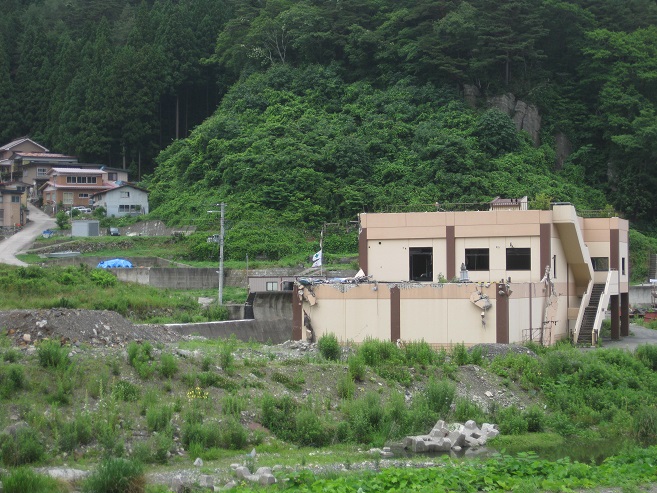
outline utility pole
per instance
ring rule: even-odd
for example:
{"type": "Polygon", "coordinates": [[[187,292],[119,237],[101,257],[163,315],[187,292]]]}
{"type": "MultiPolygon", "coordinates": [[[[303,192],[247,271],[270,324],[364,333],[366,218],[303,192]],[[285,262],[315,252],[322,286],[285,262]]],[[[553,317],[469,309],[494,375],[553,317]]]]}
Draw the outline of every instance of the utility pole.
{"type": "Polygon", "coordinates": [[[220,211],[212,210],[206,211],[209,213],[213,213],[220,212],[220,223],[219,246],[219,271],[217,272],[219,277],[218,281],[218,304],[223,306],[223,294],[224,272],[224,230],[225,208],[225,203],[222,202],[221,204],[214,204],[216,205],[220,205],[220,211]]]}
{"type": "Polygon", "coordinates": [[[223,294],[224,272],[224,229],[225,207],[225,203],[222,202],[221,205],[220,233],[219,256],[219,278],[218,297],[218,301],[219,305],[223,305],[223,294]]]}

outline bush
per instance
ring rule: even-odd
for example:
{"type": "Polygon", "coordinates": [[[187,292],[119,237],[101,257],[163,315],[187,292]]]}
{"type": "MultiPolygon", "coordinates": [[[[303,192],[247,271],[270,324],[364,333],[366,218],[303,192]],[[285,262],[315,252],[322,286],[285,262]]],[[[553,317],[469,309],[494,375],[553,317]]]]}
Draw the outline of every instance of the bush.
{"type": "Polygon", "coordinates": [[[11,364],[3,368],[0,366],[0,397],[4,398],[8,398],[17,391],[26,388],[26,382],[22,366],[17,364],[11,364]]]}
{"type": "Polygon", "coordinates": [[[452,362],[459,366],[466,365],[469,361],[469,357],[467,349],[463,343],[459,343],[454,345],[452,349],[451,356],[452,362]]]}
{"type": "Polygon", "coordinates": [[[231,375],[235,372],[235,358],[233,354],[235,347],[235,341],[232,339],[228,339],[230,340],[225,341],[221,348],[219,355],[219,363],[221,367],[226,374],[231,375]]]}
{"type": "Polygon", "coordinates": [[[475,403],[466,398],[456,398],[454,408],[454,419],[459,422],[464,422],[469,420],[473,420],[480,424],[485,418],[485,414],[481,408],[475,403]]]}
{"type": "Polygon", "coordinates": [[[2,476],[3,493],[63,493],[68,491],[67,486],[57,480],[46,475],[36,473],[31,469],[24,467],[20,467],[9,472],[2,476]]]}
{"type": "Polygon", "coordinates": [[[100,287],[106,288],[115,286],[117,283],[117,279],[111,272],[104,269],[95,269],[91,272],[90,277],[93,283],[100,287]]]}
{"type": "Polygon", "coordinates": [[[337,338],[333,333],[328,333],[321,336],[318,342],[317,346],[321,354],[325,359],[333,361],[339,361],[341,354],[341,348],[337,338]]]}
{"type": "Polygon", "coordinates": [[[59,342],[51,340],[45,340],[38,346],[37,353],[39,363],[42,367],[46,368],[50,367],[55,368],[62,368],[68,366],[70,361],[68,357],[68,350],[62,346],[59,342]]]}
{"type": "Polygon", "coordinates": [[[121,401],[130,402],[134,402],[138,400],[141,392],[139,387],[126,380],[121,380],[116,383],[112,389],[112,395],[117,399],[121,401]]]}
{"type": "Polygon", "coordinates": [[[349,373],[354,381],[363,381],[364,377],[365,377],[366,367],[364,360],[360,357],[356,355],[353,355],[348,358],[348,365],[349,373]]]}
{"type": "Polygon", "coordinates": [[[284,440],[293,441],[296,436],[296,422],[295,418],[298,408],[298,404],[289,396],[285,396],[277,398],[267,393],[262,399],[261,412],[261,423],[279,438],[284,440]]]}
{"type": "Polygon", "coordinates": [[[657,442],[657,409],[651,406],[643,406],[635,413],[632,420],[633,426],[633,434],[641,443],[648,444],[653,444],[657,442]]]}
{"type": "Polygon", "coordinates": [[[396,344],[390,341],[381,341],[367,337],[363,343],[358,347],[358,356],[362,357],[366,364],[372,367],[386,363],[397,362],[403,362],[403,356],[396,344]]]}
{"type": "Polygon", "coordinates": [[[295,418],[296,428],[296,441],[299,445],[306,446],[313,446],[320,447],[326,445],[330,440],[327,432],[321,420],[316,413],[309,409],[302,409],[297,413],[295,418]]]}
{"type": "Polygon", "coordinates": [[[648,344],[644,344],[637,347],[635,351],[635,356],[647,367],[654,371],[657,371],[657,346],[648,344]]]}
{"type": "Polygon", "coordinates": [[[152,356],[152,345],[148,342],[144,342],[142,345],[135,342],[131,342],[128,346],[127,350],[128,354],[128,361],[130,365],[134,367],[138,375],[143,379],[148,379],[155,371],[155,367],[151,364],[152,356]]]}
{"type": "Polygon", "coordinates": [[[45,450],[41,439],[36,432],[31,428],[21,428],[14,434],[6,434],[0,435],[0,455],[5,466],[13,467],[36,462],[42,459],[45,453],[45,450]]]}
{"type": "Polygon", "coordinates": [[[497,422],[501,434],[506,435],[518,435],[526,433],[528,430],[528,422],[519,409],[514,406],[510,406],[499,410],[497,414],[497,422]]]}
{"type": "Polygon", "coordinates": [[[86,493],[145,493],[146,481],[143,471],[143,466],[138,462],[120,458],[112,458],[102,461],[96,470],[84,481],[83,490],[86,493]]]}
{"type": "Polygon", "coordinates": [[[172,407],[168,405],[164,405],[159,407],[152,407],[147,410],[146,415],[146,420],[149,431],[154,432],[161,432],[168,429],[173,413],[172,407]]]}
{"type": "Polygon", "coordinates": [[[236,417],[240,416],[242,411],[246,410],[246,404],[245,399],[240,396],[232,394],[226,394],[222,399],[221,407],[223,415],[231,415],[236,417]]]}
{"type": "Polygon", "coordinates": [[[529,432],[535,433],[543,431],[544,427],[545,415],[542,409],[539,406],[535,405],[528,408],[524,413],[524,417],[527,422],[528,427],[527,430],[529,432]]]}
{"type": "Polygon", "coordinates": [[[436,358],[436,354],[428,343],[424,341],[413,341],[405,344],[403,348],[407,364],[412,366],[414,365],[427,366],[433,364],[436,358]]]}
{"type": "Polygon", "coordinates": [[[86,413],[75,416],[73,420],[65,423],[61,427],[59,431],[59,438],[58,442],[60,450],[67,452],[72,452],[78,445],[85,445],[90,443],[93,435],[91,417],[86,413]]]}
{"type": "Polygon", "coordinates": [[[220,446],[223,448],[233,450],[239,450],[245,448],[247,444],[248,436],[247,432],[238,419],[233,416],[229,416],[221,423],[221,431],[220,446]]]}
{"type": "Polygon", "coordinates": [[[162,354],[160,360],[160,364],[158,368],[159,373],[165,378],[170,378],[174,376],[178,371],[178,366],[177,362],[175,358],[172,354],[162,354]]]}
{"type": "Polygon", "coordinates": [[[343,399],[350,399],[354,396],[356,388],[355,383],[352,378],[350,374],[346,374],[341,376],[338,380],[337,385],[337,392],[339,397],[343,399]]]}
{"type": "Polygon", "coordinates": [[[456,393],[456,386],[450,382],[443,380],[437,381],[431,376],[425,390],[425,394],[429,408],[443,418],[446,417],[449,412],[456,393]]]}

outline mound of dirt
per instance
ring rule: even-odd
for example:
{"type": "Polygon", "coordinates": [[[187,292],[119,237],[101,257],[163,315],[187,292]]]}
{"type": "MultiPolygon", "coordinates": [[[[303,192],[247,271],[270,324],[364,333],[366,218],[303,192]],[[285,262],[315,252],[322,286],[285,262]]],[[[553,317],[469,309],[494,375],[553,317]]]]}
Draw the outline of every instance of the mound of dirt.
{"type": "Polygon", "coordinates": [[[168,343],[180,340],[181,336],[172,330],[160,325],[135,325],[127,319],[115,312],[56,308],[40,310],[18,310],[0,311],[0,333],[8,336],[18,345],[29,345],[44,339],[52,339],[59,340],[63,343],[80,344],[84,343],[94,346],[123,347],[131,341],[144,341],[168,343]]]}

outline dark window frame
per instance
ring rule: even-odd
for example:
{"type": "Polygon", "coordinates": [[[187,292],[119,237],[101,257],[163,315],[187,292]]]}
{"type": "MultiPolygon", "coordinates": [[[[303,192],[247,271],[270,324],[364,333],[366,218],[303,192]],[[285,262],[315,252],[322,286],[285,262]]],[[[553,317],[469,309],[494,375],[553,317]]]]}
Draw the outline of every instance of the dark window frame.
{"type": "Polygon", "coordinates": [[[510,247],[506,249],[506,271],[531,271],[531,248],[522,248],[510,247]]]}
{"type": "Polygon", "coordinates": [[[424,282],[433,282],[433,247],[409,247],[409,278],[411,281],[424,282]]]}
{"type": "Polygon", "coordinates": [[[605,272],[610,270],[609,265],[610,267],[609,257],[591,257],[592,266],[595,272],[605,272]]]}
{"type": "Polygon", "coordinates": [[[465,248],[465,263],[467,271],[490,271],[490,248],[465,248]]]}

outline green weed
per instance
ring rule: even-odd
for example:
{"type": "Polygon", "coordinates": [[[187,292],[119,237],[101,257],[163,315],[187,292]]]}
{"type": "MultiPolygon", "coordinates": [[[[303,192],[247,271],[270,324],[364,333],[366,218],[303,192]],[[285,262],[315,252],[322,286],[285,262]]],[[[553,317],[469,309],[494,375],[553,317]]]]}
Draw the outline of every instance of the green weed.
{"type": "Polygon", "coordinates": [[[121,458],[110,458],[101,462],[98,467],[83,483],[83,492],[88,493],[142,493],[145,491],[146,481],[144,474],[143,465],[137,462],[121,458]]]}
{"type": "Polygon", "coordinates": [[[327,333],[322,335],[318,341],[317,346],[320,353],[325,359],[332,361],[338,361],[341,356],[341,348],[337,338],[334,333],[327,333]]]}

